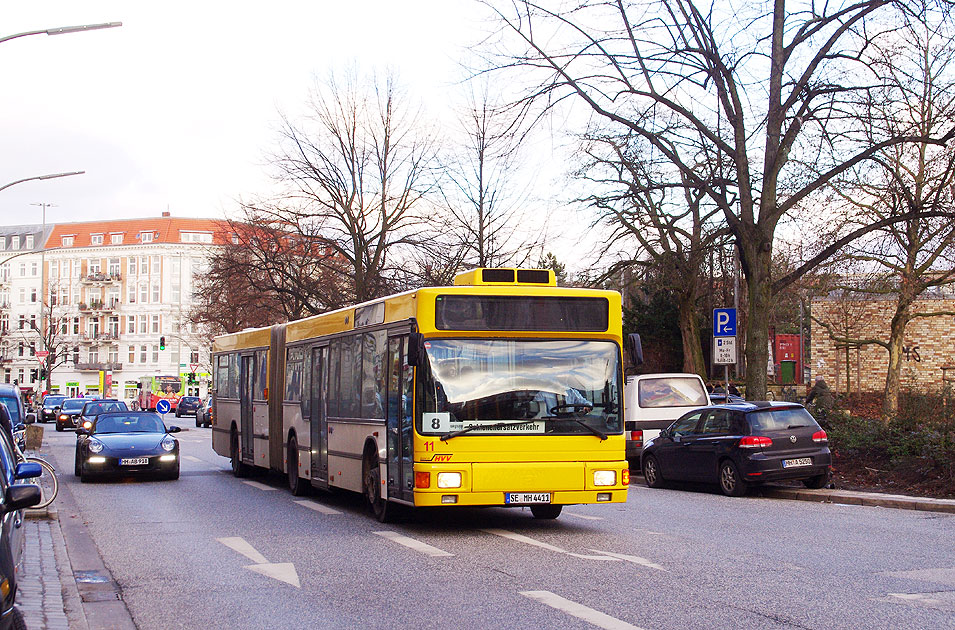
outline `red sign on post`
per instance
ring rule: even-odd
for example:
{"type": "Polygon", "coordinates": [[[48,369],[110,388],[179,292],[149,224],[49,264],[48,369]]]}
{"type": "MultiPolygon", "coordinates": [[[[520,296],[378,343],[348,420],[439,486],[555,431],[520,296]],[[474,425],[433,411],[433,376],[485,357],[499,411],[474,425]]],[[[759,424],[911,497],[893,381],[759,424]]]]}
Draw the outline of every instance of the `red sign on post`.
{"type": "Polygon", "coordinates": [[[37,352],[36,350],[36,356],[39,358],[45,358],[49,355],[49,351],[42,350],[38,350],[37,352]]]}

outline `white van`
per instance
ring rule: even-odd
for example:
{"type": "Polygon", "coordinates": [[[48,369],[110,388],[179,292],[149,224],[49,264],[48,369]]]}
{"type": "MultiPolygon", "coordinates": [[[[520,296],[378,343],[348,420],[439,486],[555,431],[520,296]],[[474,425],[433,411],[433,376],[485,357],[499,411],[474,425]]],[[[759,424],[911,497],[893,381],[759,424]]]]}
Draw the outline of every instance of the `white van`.
{"type": "Polygon", "coordinates": [[[699,407],[709,405],[710,401],[704,382],[699,375],[686,373],[659,373],[626,377],[624,392],[626,445],[626,456],[633,466],[639,467],[642,448],[644,443],[657,436],[659,432],[685,413],[699,407]]]}

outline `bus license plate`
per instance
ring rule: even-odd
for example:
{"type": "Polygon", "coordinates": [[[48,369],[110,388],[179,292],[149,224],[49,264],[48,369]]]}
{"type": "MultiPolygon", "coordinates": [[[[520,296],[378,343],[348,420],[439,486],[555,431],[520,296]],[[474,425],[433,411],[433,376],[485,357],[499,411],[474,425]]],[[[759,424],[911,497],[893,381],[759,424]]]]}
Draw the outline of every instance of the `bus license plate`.
{"type": "Polygon", "coordinates": [[[808,466],[812,465],[812,458],[799,458],[797,459],[783,460],[783,468],[787,468],[808,466]]]}
{"type": "Polygon", "coordinates": [[[551,503],[551,493],[524,493],[519,492],[515,493],[505,493],[505,504],[530,504],[551,503]]]}
{"type": "Polygon", "coordinates": [[[120,465],[125,466],[145,465],[148,464],[148,458],[125,458],[120,460],[120,465]]]}

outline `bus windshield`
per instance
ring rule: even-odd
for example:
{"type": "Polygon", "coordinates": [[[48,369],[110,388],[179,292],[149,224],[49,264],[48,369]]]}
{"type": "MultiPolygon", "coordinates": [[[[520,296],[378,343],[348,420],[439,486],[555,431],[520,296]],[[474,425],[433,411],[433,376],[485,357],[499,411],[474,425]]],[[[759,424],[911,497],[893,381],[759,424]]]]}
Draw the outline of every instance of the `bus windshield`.
{"type": "Polygon", "coordinates": [[[181,388],[181,380],[177,377],[169,377],[164,376],[160,377],[156,377],[155,380],[156,391],[159,393],[178,393],[181,388]]]}
{"type": "Polygon", "coordinates": [[[424,407],[418,431],[425,434],[449,433],[468,429],[471,434],[578,434],[619,433],[622,429],[619,396],[619,350],[613,342],[569,340],[448,339],[425,342],[430,370],[422,379],[424,386],[424,407]]]}

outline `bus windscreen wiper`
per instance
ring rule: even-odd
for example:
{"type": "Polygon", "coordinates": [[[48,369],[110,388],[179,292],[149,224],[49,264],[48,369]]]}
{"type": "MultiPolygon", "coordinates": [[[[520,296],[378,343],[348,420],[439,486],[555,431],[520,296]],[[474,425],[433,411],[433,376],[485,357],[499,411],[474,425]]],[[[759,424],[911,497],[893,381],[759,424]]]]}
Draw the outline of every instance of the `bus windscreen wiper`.
{"type": "Polygon", "coordinates": [[[520,425],[530,424],[534,421],[523,420],[525,421],[504,421],[495,423],[488,425],[479,425],[475,424],[465,428],[445,434],[440,437],[440,441],[446,441],[450,439],[470,432],[475,430],[484,429],[492,429],[520,425]]]}
{"type": "Polygon", "coordinates": [[[601,441],[608,439],[608,435],[596,428],[591,426],[579,419],[574,417],[545,416],[541,419],[550,420],[571,420],[585,428],[596,436],[601,438],[601,441]]]}

